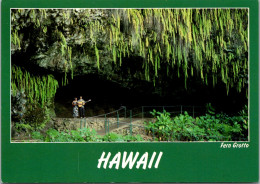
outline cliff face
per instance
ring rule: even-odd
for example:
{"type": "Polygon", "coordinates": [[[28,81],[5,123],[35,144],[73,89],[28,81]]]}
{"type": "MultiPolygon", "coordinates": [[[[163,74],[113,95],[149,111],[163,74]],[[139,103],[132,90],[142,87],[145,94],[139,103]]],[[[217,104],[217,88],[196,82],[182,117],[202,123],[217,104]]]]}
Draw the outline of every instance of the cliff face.
{"type": "Polygon", "coordinates": [[[77,93],[75,88],[82,83],[91,83],[91,88],[85,86],[80,89],[94,95],[98,93],[92,89],[115,91],[110,95],[116,94],[113,98],[123,93],[132,94],[143,96],[134,102],[146,103],[152,98],[161,103],[169,103],[204,104],[210,101],[220,104],[229,98],[232,105],[238,104],[238,98],[243,97],[242,104],[247,100],[245,96],[247,89],[247,54],[248,50],[247,31],[247,10],[148,10],[113,10],[91,9],[62,9],[34,10],[12,10],[11,17],[12,40],[11,44],[12,64],[25,69],[34,76],[52,75],[60,84],[55,98],[60,99],[66,93],[66,101],[70,101],[77,93]],[[109,84],[105,90],[94,85],[105,85],[104,81],[109,84]],[[148,100],[142,101],[146,96],[148,100]],[[93,78],[96,82],[90,82],[93,78]]]}
{"type": "Polygon", "coordinates": [[[81,75],[99,72],[106,75],[109,70],[111,74],[110,78],[122,78],[116,74],[118,70],[123,69],[127,70],[133,66],[135,71],[130,74],[134,77],[143,80],[157,82],[163,76],[173,79],[177,77],[183,78],[187,88],[187,81],[196,74],[205,85],[212,83],[213,86],[220,82],[226,85],[227,91],[233,87],[237,87],[238,91],[244,88],[247,82],[248,24],[248,13],[246,9],[227,10],[223,9],[156,9],[145,9],[141,10],[131,9],[110,10],[100,9],[57,9],[21,10],[13,10],[11,15],[12,21],[11,28],[12,36],[12,54],[20,60],[23,56],[23,62],[33,63],[48,70],[62,73],[71,72],[76,75],[81,75]]]}
{"type": "Polygon", "coordinates": [[[119,83],[124,87],[130,88],[134,86],[133,81],[146,81],[142,69],[142,58],[133,54],[128,57],[121,57],[123,61],[120,66],[114,62],[110,52],[107,48],[109,40],[106,32],[83,27],[94,22],[102,22],[104,28],[108,23],[108,18],[112,15],[112,11],[92,10],[49,10],[45,12],[41,11],[32,13],[30,10],[23,10],[19,11],[14,11],[12,15],[12,29],[16,30],[12,36],[13,39],[18,38],[16,42],[12,42],[12,64],[24,67],[31,72],[37,74],[36,70],[45,74],[55,74],[58,78],[67,73],[66,78],[70,80],[74,77],[84,76],[90,74],[98,74],[101,78],[119,83]],[[99,64],[97,64],[97,60],[94,46],[98,47],[99,57],[99,64]],[[92,37],[96,37],[94,41],[92,37]],[[19,39],[19,44],[17,43],[19,39]]]}

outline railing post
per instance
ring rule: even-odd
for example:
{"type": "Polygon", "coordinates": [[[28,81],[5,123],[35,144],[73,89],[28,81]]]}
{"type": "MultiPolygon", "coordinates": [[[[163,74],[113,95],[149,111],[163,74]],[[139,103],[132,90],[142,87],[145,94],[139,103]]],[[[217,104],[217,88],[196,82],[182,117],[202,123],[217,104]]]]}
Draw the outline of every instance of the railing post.
{"type": "Polygon", "coordinates": [[[117,128],[119,128],[119,115],[117,110],[117,128]]]}
{"type": "Polygon", "coordinates": [[[82,119],[80,119],[80,129],[82,129],[82,119]]]}
{"type": "Polygon", "coordinates": [[[152,128],[153,140],[154,142],[155,137],[154,132],[154,128],[152,128]]]}
{"type": "Polygon", "coordinates": [[[107,128],[109,134],[109,119],[107,119],[107,128]]]}
{"type": "Polygon", "coordinates": [[[144,117],[144,106],[142,106],[142,120],[144,117]]]}
{"type": "Polygon", "coordinates": [[[132,110],[130,110],[130,134],[132,137],[132,110]]]}
{"type": "Polygon", "coordinates": [[[106,114],[105,117],[105,135],[107,132],[107,123],[106,114]]]}

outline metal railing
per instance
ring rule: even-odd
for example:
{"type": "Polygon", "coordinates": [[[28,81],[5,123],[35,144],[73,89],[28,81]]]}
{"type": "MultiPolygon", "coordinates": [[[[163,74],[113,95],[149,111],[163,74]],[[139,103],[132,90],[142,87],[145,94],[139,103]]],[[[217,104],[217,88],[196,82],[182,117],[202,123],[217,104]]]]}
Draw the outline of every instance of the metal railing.
{"type": "MultiPolygon", "coordinates": [[[[143,106],[135,108],[128,110],[124,105],[117,110],[104,114],[89,117],[81,119],[79,119],[80,123],[80,128],[88,127],[87,122],[99,121],[100,125],[103,122],[102,128],[98,130],[98,134],[105,135],[111,132],[114,132],[122,134],[130,135],[130,136],[139,134],[139,133],[149,137],[150,141],[201,141],[205,140],[216,139],[220,141],[224,141],[229,140],[229,136],[223,136],[205,135],[207,134],[193,136],[191,132],[188,136],[183,134],[183,132],[179,132],[167,131],[162,129],[154,128],[146,126],[145,122],[155,122],[156,118],[149,112],[155,110],[158,112],[163,112],[164,110],[171,114],[171,117],[178,116],[184,112],[188,112],[194,118],[201,115],[205,115],[206,109],[200,106],[191,106],[179,105],[177,106],[143,106]],[[125,133],[120,133],[123,131],[125,133]]],[[[248,140],[247,138],[243,138],[242,137],[236,139],[240,141],[248,140]]]]}
{"type": "Polygon", "coordinates": [[[87,127],[87,121],[91,121],[97,123],[99,118],[104,118],[104,131],[105,133],[109,133],[111,129],[119,128],[119,126],[125,125],[129,125],[130,131],[131,136],[132,134],[132,126],[133,128],[132,119],[134,118],[138,120],[147,118],[151,118],[153,117],[150,112],[154,110],[162,112],[164,110],[168,112],[173,116],[181,114],[183,114],[184,111],[189,113],[190,115],[191,113],[194,118],[196,115],[202,114],[205,112],[204,108],[200,106],[192,106],[179,105],[175,106],[143,106],[131,109],[132,110],[127,110],[126,106],[122,106],[118,109],[108,113],[103,114],[80,119],[80,128],[87,127]]]}

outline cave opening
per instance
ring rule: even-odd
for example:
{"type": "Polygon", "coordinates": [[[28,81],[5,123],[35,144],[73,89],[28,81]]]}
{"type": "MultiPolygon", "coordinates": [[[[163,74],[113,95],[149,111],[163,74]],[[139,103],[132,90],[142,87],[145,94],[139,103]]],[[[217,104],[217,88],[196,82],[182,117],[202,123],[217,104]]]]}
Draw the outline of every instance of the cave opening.
{"type": "Polygon", "coordinates": [[[131,109],[143,106],[163,106],[184,105],[199,106],[204,107],[210,102],[217,112],[236,113],[242,109],[248,103],[248,99],[246,98],[245,91],[238,93],[235,89],[231,89],[228,96],[224,85],[219,85],[215,88],[203,85],[199,82],[194,81],[190,81],[188,89],[185,90],[182,79],[177,79],[171,82],[167,81],[164,82],[155,86],[150,82],[144,81],[132,81],[131,87],[127,87],[119,82],[109,80],[97,74],[89,74],[87,75],[76,77],[65,86],[61,86],[59,87],[55,96],[55,112],[57,117],[70,118],[72,117],[72,102],[75,97],[79,98],[81,95],[85,101],[91,98],[91,102],[86,104],[86,117],[94,116],[110,112],[118,109],[124,105],[127,109],[131,109]]]}
{"type": "Polygon", "coordinates": [[[91,99],[91,102],[86,103],[86,116],[93,116],[102,114],[110,112],[118,109],[122,106],[125,106],[129,109],[144,105],[144,104],[148,105],[159,104],[161,99],[159,95],[153,94],[143,93],[138,90],[130,88],[123,87],[119,83],[107,80],[97,75],[93,74],[91,75],[87,75],[74,78],[68,85],[64,86],[58,88],[55,98],[55,111],[57,117],[72,117],[72,102],[75,97],[79,99],[81,95],[85,101],[91,99]],[[151,99],[153,99],[153,103],[150,103],[151,99]]]}

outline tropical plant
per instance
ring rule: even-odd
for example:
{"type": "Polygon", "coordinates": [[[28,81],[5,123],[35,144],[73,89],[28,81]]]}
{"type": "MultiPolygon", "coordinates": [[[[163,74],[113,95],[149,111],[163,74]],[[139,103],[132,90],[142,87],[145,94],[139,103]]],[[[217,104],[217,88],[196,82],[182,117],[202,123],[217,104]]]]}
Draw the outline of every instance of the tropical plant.
{"type": "Polygon", "coordinates": [[[22,132],[22,131],[26,133],[30,133],[33,129],[33,127],[26,123],[16,123],[15,126],[17,132],[22,132]]]}
{"type": "Polygon", "coordinates": [[[38,141],[49,142],[122,142],[139,141],[137,142],[143,141],[143,138],[139,135],[134,136],[128,135],[124,135],[113,133],[109,133],[103,136],[97,135],[96,131],[94,129],[92,130],[88,128],[81,128],[83,129],[72,130],[68,130],[64,132],[59,132],[58,130],[52,129],[47,130],[45,134],[43,134],[38,131],[36,131],[32,132],[32,138],[38,140],[38,141]]]}
{"type": "MultiPolygon", "coordinates": [[[[171,118],[169,113],[165,111],[161,112],[154,111],[150,113],[156,118],[156,122],[146,122],[147,133],[155,137],[160,141],[215,141],[226,141],[247,140],[248,132],[248,124],[246,120],[247,115],[241,116],[236,116],[230,117],[223,113],[214,115],[208,114],[194,118],[191,116],[189,116],[187,112],[171,118]]],[[[240,112],[245,112],[244,110],[240,112]]]]}
{"type": "Polygon", "coordinates": [[[50,119],[50,117],[54,115],[53,110],[53,100],[58,86],[58,82],[54,78],[52,75],[42,76],[41,77],[32,75],[27,71],[13,64],[12,69],[11,95],[12,105],[11,107],[12,111],[12,121],[20,123],[27,122],[24,124],[27,124],[34,128],[34,130],[42,129],[45,125],[50,119]]]}
{"type": "Polygon", "coordinates": [[[19,122],[23,117],[26,112],[26,102],[27,104],[26,96],[23,89],[18,91],[15,92],[17,93],[13,93],[13,91],[11,91],[11,111],[12,121],[17,122],[19,122]]]}
{"type": "Polygon", "coordinates": [[[156,116],[156,122],[149,122],[147,123],[147,127],[148,131],[159,138],[159,140],[167,140],[171,135],[171,133],[173,129],[173,122],[171,118],[170,117],[170,113],[166,112],[165,109],[162,113],[160,112],[156,112],[154,109],[151,113],[155,118],[156,116]]]}
{"type": "Polygon", "coordinates": [[[35,131],[33,132],[32,133],[32,138],[38,140],[43,140],[44,138],[44,137],[40,132],[36,131],[35,131]]]}
{"type": "Polygon", "coordinates": [[[54,79],[55,78],[51,75],[44,76],[38,77],[40,76],[34,76],[27,71],[15,65],[12,65],[12,73],[11,78],[12,80],[11,85],[12,95],[14,96],[21,91],[24,91],[25,96],[28,103],[27,105],[36,104],[40,104],[42,108],[44,106],[51,101],[55,94],[58,87],[58,81],[54,79]]]}

